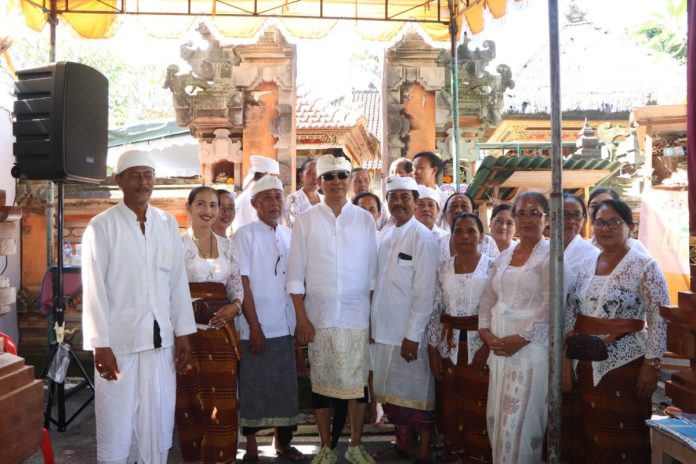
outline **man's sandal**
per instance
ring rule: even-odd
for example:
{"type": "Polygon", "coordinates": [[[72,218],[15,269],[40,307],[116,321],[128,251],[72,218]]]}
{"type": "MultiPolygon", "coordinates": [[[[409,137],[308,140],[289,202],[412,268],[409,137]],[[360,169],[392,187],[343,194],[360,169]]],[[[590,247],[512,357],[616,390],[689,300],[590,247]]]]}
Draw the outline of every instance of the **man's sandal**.
{"type": "Polygon", "coordinates": [[[292,462],[300,462],[306,459],[305,455],[296,448],[292,446],[286,446],[288,447],[276,449],[276,453],[278,457],[284,458],[292,462]]]}

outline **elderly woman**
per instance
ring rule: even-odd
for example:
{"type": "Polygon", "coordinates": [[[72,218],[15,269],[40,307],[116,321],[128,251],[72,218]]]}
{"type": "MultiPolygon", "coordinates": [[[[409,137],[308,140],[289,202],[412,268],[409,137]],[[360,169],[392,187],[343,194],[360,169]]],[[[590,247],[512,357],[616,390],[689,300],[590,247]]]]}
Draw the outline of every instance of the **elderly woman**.
{"type": "Polygon", "coordinates": [[[194,188],[189,195],[186,207],[190,217],[191,227],[182,237],[187,275],[190,283],[223,283],[228,303],[221,306],[207,323],[197,320],[198,332],[191,336],[191,347],[194,360],[192,373],[177,376],[177,396],[176,415],[177,431],[184,461],[226,462],[235,459],[237,440],[237,385],[236,376],[238,361],[235,330],[233,320],[241,311],[243,289],[235,249],[232,241],[213,233],[212,228],[219,214],[218,194],[213,188],[203,186],[194,188]]]}
{"type": "Polygon", "coordinates": [[[482,296],[479,308],[479,334],[491,352],[488,361],[490,372],[487,412],[488,433],[493,451],[493,462],[500,464],[516,463],[521,464],[541,462],[542,450],[547,420],[548,366],[549,269],[550,244],[543,237],[548,207],[547,199],[538,192],[525,192],[518,197],[513,207],[513,215],[520,240],[518,245],[503,252],[494,263],[491,278],[482,296]]]}
{"type": "Polygon", "coordinates": [[[352,203],[357,206],[369,212],[374,219],[376,227],[379,224],[382,213],[382,205],[378,196],[371,192],[364,191],[359,193],[353,198],[352,203]]]}
{"type": "MultiPolygon", "coordinates": [[[[447,230],[451,229],[452,222],[455,217],[462,213],[469,213],[473,214],[476,209],[476,204],[472,197],[467,193],[457,192],[448,197],[443,206],[442,210],[443,226],[447,230]]],[[[500,253],[495,241],[491,236],[484,234],[478,248],[481,253],[495,259],[500,253]]],[[[445,245],[441,248],[441,254],[446,257],[451,256],[448,241],[444,240],[445,245]]]]}
{"type": "Polygon", "coordinates": [[[488,388],[488,370],[486,364],[489,353],[488,347],[483,344],[478,334],[478,308],[481,294],[489,281],[493,260],[477,250],[483,235],[483,225],[478,217],[470,213],[462,213],[453,219],[450,243],[453,256],[439,265],[436,305],[427,329],[428,351],[431,369],[436,381],[436,413],[439,431],[444,435],[444,461],[452,463],[465,461],[458,454],[462,454],[467,462],[491,462],[491,450],[489,440],[486,434],[486,407],[488,388]]]}
{"type": "Polygon", "coordinates": [[[503,252],[511,246],[515,232],[515,226],[514,219],[512,216],[512,206],[508,204],[499,204],[493,209],[490,224],[490,235],[495,241],[499,252],[503,252]]]}
{"type": "Polygon", "coordinates": [[[228,237],[231,225],[234,220],[236,214],[235,203],[236,196],[235,193],[226,189],[217,189],[218,201],[218,208],[219,212],[218,217],[212,227],[213,232],[222,237],[228,237]]]}
{"type": "Polygon", "coordinates": [[[293,193],[289,194],[285,200],[284,209],[284,217],[286,225],[291,228],[294,226],[296,216],[310,208],[312,206],[321,202],[323,197],[318,193],[319,187],[316,174],[316,159],[307,158],[303,163],[300,170],[300,178],[302,185],[300,189],[293,193]]]}
{"type": "Polygon", "coordinates": [[[567,342],[567,354],[572,359],[582,359],[575,366],[587,447],[593,463],[612,463],[623,462],[650,463],[650,445],[649,432],[645,422],[651,415],[651,397],[657,385],[660,362],[666,343],[665,323],[659,314],[659,306],[668,304],[668,292],[664,276],[655,260],[629,246],[629,236],[633,225],[631,209],[620,200],[609,199],[602,202],[593,210],[592,217],[596,240],[602,251],[595,257],[590,257],[580,266],[568,299],[566,327],[569,331],[567,342]]]}

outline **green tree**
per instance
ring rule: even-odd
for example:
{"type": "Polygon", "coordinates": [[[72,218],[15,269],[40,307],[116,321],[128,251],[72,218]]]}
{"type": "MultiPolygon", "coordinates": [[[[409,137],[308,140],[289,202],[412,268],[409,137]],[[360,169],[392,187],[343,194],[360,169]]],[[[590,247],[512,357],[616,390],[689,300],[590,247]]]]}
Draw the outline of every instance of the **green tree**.
{"type": "Polygon", "coordinates": [[[654,12],[649,20],[633,28],[628,30],[629,34],[640,42],[647,45],[655,50],[669,54],[681,63],[686,63],[687,49],[687,0],[667,0],[665,11],[654,12]]]}

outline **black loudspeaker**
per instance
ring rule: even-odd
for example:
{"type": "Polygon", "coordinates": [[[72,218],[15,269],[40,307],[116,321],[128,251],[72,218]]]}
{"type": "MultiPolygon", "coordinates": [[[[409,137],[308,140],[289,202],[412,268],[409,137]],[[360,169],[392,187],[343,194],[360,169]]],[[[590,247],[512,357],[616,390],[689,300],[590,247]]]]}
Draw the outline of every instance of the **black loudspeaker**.
{"type": "Polygon", "coordinates": [[[13,149],[16,163],[11,172],[15,178],[60,181],[68,180],[97,183],[105,180],[108,133],[108,79],[96,70],[86,65],[70,62],[58,62],[47,66],[17,72],[18,79],[15,83],[15,92],[13,134],[16,139],[13,149]]]}

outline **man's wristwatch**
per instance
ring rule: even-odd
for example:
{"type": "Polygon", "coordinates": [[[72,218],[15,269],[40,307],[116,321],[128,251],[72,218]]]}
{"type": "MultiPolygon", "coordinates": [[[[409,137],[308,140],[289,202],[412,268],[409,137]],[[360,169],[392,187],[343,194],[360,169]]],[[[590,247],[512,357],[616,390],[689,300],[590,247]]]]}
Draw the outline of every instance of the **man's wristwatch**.
{"type": "Polygon", "coordinates": [[[659,370],[661,367],[661,362],[660,358],[655,358],[653,359],[645,359],[644,363],[650,367],[655,370],[659,370]]]}

